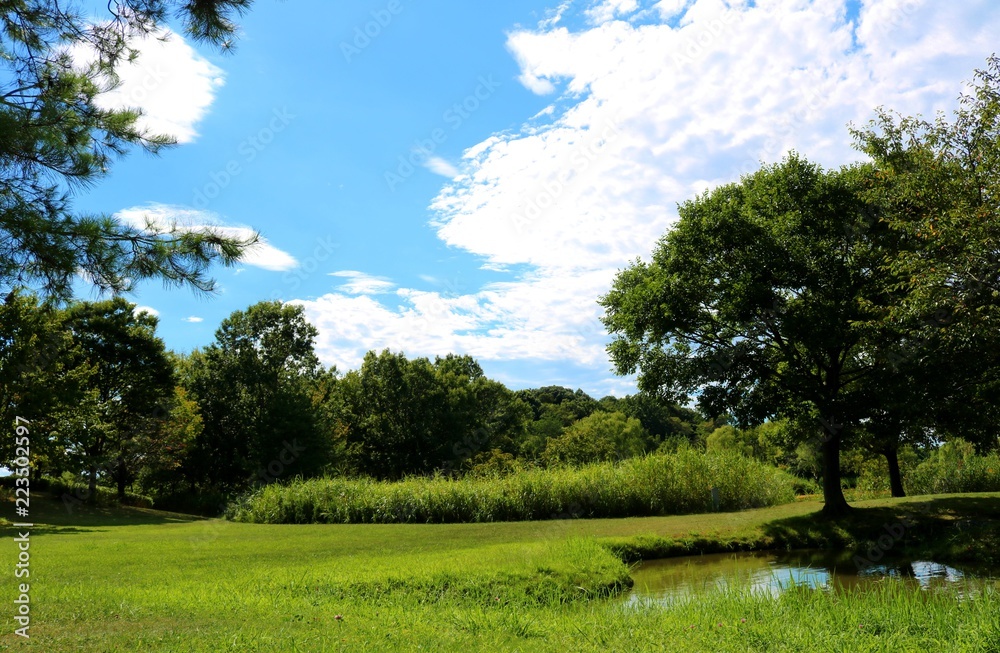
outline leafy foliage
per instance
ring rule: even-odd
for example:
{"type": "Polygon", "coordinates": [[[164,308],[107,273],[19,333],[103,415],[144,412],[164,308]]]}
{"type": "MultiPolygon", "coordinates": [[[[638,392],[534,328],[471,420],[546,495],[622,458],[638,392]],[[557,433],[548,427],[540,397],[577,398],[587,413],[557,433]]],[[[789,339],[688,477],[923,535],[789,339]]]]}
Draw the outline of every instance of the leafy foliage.
{"type": "Polygon", "coordinates": [[[561,436],[549,440],[542,456],[543,460],[550,465],[562,463],[576,465],[635,457],[647,452],[651,444],[651,438],[637,419],[628,417],[621,413],[597,411],[567,427],[561,436]]]}
{"type": "Polygon", "coordinates": [[[399,478],[408,474],[424,474],[439,470],[451,473],[459,471],[465,462],[479,453],[493,449],[512,450],[524,431],[529,409],[500,383],[486,378],[480,366],[471,357],[450,355],[431,362],[427,358],[407,359],[403,353],[394,354],[386,350],[380,353],[368,352],[359,370],[347,373],[339,383],[344,408],[342,416],[349,450],[354,454],[357,470],[381,478],[399,478]]]}
{"type": "Polygon", "coordinates": [[[314,409],[312,387],[320,375],[320,364],[313,351],[316,329],[305,320],[302,307],[274,302],[257,303],[244,311],[236,311],[221,323],[214,342],[202,352],[194,352],[183,365],[182,382],[200,408],[204,428],[195,439],[183,472],[192,485],[228,491],[244,490],[253,483],[269,482],[281,477],[315,473],[326,465],[331,456],[331,439],[322,431],[320,418],[314,409]]]}
{"type": "Polygon", "coordinates": [[[825,495],[831,512],[846,510],[839,483],[839,453],[843,427],[857,423],[863,416],[856,411],[859,380],[877,363],[863,351],[870,324],[878,320],[890,294],[889,279],[879,271],[885,252],[880,240],[884,230],[872,223],[872,208],[862,196],[871,172],[865,165],[827,172],[795,155],[743,178],[740,183],[724,185],[680,206],[680,222],[659,242],[650,263],[637,261],[619,274],[611,291],[602,298],[605,323],[615,337],[608,350],[619,374],[638,373],[642,391],[680,402],[695,394],[705,413],[715,415],[731,412],[742,422],[757,423],[771,417],[787,417],[815,424],[815,436],[823,429],[825,495]]]}
{"type": "Polygon", "coordinates": [[[134,305],[120,298],[100,302],[72,304],[66,311],[64,326],[71,334],[75,346],[69,365],[79,368],[88,366],[92,369],[85,386],[91,393],[92,411],[80,411],[83,418],[70,431],[72,439],[70,448],[80,456],[80,463],[89,471],[92,486],[96,485],[97,472],[101,467],[115,481],[120,496],[124,497],[127,488],[135,479],[143,458],[150,453],[149,447],[155,447],[146,436],[168,412],[164,406],[174,389],[173,367],[167,356],[164,344],[155,334],[157,318],[145,312],[136,313],[134,305]]]}

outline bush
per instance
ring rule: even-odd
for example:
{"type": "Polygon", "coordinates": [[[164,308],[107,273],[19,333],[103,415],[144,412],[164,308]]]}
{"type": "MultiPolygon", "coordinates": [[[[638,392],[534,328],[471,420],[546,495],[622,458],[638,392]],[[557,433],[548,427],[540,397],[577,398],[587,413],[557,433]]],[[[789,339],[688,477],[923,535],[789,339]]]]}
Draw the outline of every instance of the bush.
{"type": "Polygon", "coordinates": [[[653,455],[612,463],[594,464],[579,468],[532,469],[501,477],[452,479],[442,477],[412,478],[397,482],[337,478],[315,479],[262,487],[230,505],[226,515],[238,521],[269,523],[440,523],[535,520],[571,517],[629,517],[708,512],[713,510],[711,488],[719,488],[721,510],[730,511],[792,502],[795,479],[789,474],[737,454],[722,453],[709,456],[691,449],[668,455],[653,455]]]}
{"type": "Polygon", "coordinates": [[[481,452],[469,460],[467,464],[468,470],[467,475],[471,477],[487,478],[504,476],[523,471],[525,465],[510,453],[495,448],[486,452],[481,452]]]}
{"type": "Polygon", "coordinates": [[[549,440],[541,458],[548,464],[552,465],[561,463],[575,465],[623,459],[641,455],[647,451],[650,443],[650,437],[637,419],[626,417],[623,413],[598,411],[577,421],[565,429],[561,436],[549,440]]]}
{"type": "Polygon", "coordinates": [[[909,474],[903,478],[906,494],[928,494],[1000,491],[1000,456],[995,452],[985,455],[977,455],[972,445],[959,438],[945,443],[931,454],[929,458],[920,464],[909,474]]]}
{"type": "MultiPolygon", "coordinates": [[[[1000,491],[1000,456],[995,452],[985,455],[976,455],[973,445],[957,437],[945,443],[931,453],[929,458],[916,465],[916,455],[911,448],[905,447],[900,450],[899,457],[904,490],[909,495],[1000,491]]],[[[858,500],[888,496],[890,492],[887,464],[883,456],[866,461],[862,466],[853,497],[858,500]]]]}
{"type": "Polygon", "coordinates": [[[749,456],[753,455],[753,447],[744,441],[744,437],[742,433],[732,425],[722,425],[707,436],[706,443],[706,451],[711,453],[728,452],[737,452],[749,456]]]}

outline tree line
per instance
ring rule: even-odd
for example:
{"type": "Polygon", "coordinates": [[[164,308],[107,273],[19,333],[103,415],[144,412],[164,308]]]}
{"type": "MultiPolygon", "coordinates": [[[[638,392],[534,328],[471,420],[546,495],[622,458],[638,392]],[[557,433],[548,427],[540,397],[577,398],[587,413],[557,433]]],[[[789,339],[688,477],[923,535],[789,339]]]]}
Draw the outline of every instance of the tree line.
{"type": "MultiPolygon", "coordinates": [[[[5,424],[19,414],[35,423],[31,462],[37,476],[66,477],[85,483],[92,495],[99,485],[114,487],[120,500],[130,491],[154,497],[160,506],[212,511],[231,498],[259,484],[327,474],[363,475],[385,480],[428,474],[508,473],[528,465],[585,463],[643,454],[672,438],[691,439],[704,418],[693,410],[636,397],[594,399],[582,392],[556,386],[514,391],[487,377],[472,356],[451,354],[433,358],[408,358],[402,353],[368,352],[358,369],[342,374],[321,364],[313,349],[317,331],[305,318],[301,307],[274,301],[258,303],[223,320],[209,346],[184,354],[170,352],[156,334],[157,318],[121,298],[54,306],[27,292],[11,292],[0,309],[0,406],[5,424]]],[[[5,440],[2,458],[10,461],[14,452],[5,440]]]]}
{"type": "MultiPolygon", "coordinates": [[[[487,377],[478,362],[466,354],[414,359],[388,350],[367,353],[358,369],[343,373],[321,364],[313,349],[317,331],[305,318],[302,307],[274,301],[255,304],[224,319],[209,346],[182,355],[168,350],[156,334],[157,318],[121,298],[56,307],[22,291],[7,296],[0,313],[0,410],[6,423],[19,414],[35,423],[31,465],[37,477],[56,477],[87,488],[86,496],[95,498],[98,487],[111,486],[122,501],[130,492],[152,498],[158,507],[216,513],[230,500],[260,485],[326,475],[396,480],[417,475],[469,476],[504,475],[539,466],[573,466],[691,448],[713,452],[734,451],[800,475],[806,487],[823,476],[821,445],[801,423],[785,418],[743,428],[732,414],[711,414],[646,393],[597,399],[582,391],[558,386],[513,390],[487,377]]],[[[868,433],[854,442],[841,466],[849,475],[882,449],[883,441],[868,433]]],[[[926,458],[933,443],[914,441],[920,450],[910,454],[926,458]]],[[[6,440],[0,453],[6,462],[13,458],[13,448],[6,440]]]]}

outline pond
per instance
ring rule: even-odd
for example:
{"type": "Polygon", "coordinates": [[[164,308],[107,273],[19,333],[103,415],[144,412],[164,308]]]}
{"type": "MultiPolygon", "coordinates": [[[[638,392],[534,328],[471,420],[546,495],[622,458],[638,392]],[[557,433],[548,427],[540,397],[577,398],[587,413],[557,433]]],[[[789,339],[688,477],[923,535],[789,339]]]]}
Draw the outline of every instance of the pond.
{"type": "Polygon", "coordinates": [[[847,554],[825,551],[771,551],[700,555],[647,561],[638,564],[631,573],[635,583],[630,598],[631,602],[668,602],[696,593],[715,591],[735,586],[746,587],[752,591],[777,595],[794,585],[825,589],[837,587],[866,589],[877,587],[887,582],[899,582],[918,590],[946,589],[960,593],[968,580],[1000,578],[1000,569],[962,565],[954,566],[924,559],[904,559],[884,560],[870,564],[847,554]]]}

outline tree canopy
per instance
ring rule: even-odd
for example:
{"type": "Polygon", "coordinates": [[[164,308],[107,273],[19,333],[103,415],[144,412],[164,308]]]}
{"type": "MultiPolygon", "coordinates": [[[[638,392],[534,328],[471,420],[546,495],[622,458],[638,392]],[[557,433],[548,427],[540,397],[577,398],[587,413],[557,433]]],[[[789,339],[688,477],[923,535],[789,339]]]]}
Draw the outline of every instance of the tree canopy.
{"type": "Polygon", "coordinates": [[[496,449],[511,452],[523,434],[530,412],[527,406],[502,384],[486,377],[478,363],[472,357],[451,355],[431,361],[425,358],[408,359],[403,353],[368,352],[359,370],[347,373],[340,383],[344,407],[342,415],[348,444],[358,468],[365,473],[382,478],[399,478],[408,474],[424,474],[436,471],[455,473],[478,454],[496,449]]]}
{"type": "Polygon", "coordinates": [[[200,407],[203,428],[194,440],[188,460],[183,470],[193,486],[224,492],[239,492],[257,483],[319,472],[329,461],[332,443],[322,431],[320,417],[314,409],[312,387],[322,375],[321,365],[314,352],[315,327],[307,322],[301,306],[271,301],[254,304],[244,311],[236,311],[223,321],[216,333],[215,341],[203,351],[196,351],[183,363],[182,383],[200,407]]]}
{"type": "Polygon", "coordinates": [[[859,165],[828,172],[794,154],[786,160],[711,191],[679,206],[680,221],[658,243],[650,263],[637,261],[619,274],[610,292],[601,299],[606,327],[616,336],[608,349],[619,374],[638,373],[641,390],[680,402],[695,394],[708,415],[732,412],[739,420],[756,424],[770,417],[788,417],[814,424],[813,432],[823,441],[825,510],[834,514],[848,509],[840,485],[840,450],[845,428],[861,420],[855,409],[859,382],[877,363],[863,353],[870,325],[880,318],[892,285],[882,271],[881,225],[872,219],[873,208],[863,196],[871,170],[859,165]]]}

